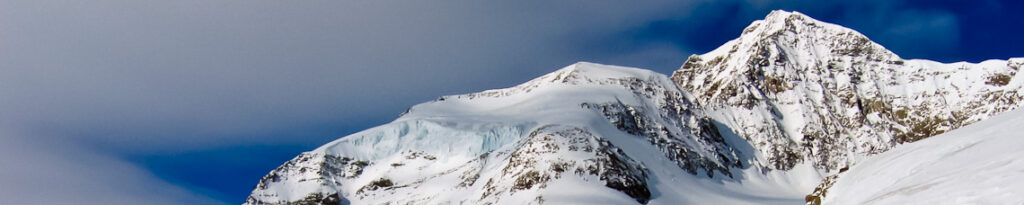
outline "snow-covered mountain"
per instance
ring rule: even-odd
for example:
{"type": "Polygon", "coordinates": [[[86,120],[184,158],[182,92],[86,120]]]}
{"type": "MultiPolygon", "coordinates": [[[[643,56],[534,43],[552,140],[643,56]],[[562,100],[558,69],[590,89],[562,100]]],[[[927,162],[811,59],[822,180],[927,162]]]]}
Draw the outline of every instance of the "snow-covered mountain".
{"type": "Polygon", "coordinates": [[[866,155],[881,153],[900,143],[911,142],[954,129],[1020,106],[1024,97],[1017,71],[1024,63],[1024,58],[985,61],[977,64],[961,63],[944,64],[926,60],[905,60],[853,30],[836,25],[822,22],[796,12],[773,11],[763,20],[755,21],[743,31],[741,36],[706,54],[692,56],[671,77],[682,89],[694,95],[698,103],[707,110],[711,117],[726,124],[754,145],[764,164],[775,169],[786,170],[801,162],[810,162],[824,171],[834,171],[853,164],[866,155]]]}
{"type": "Polygon", "coordinates": [[[803,203],[824,178],[837,179],[840,168],[851,166],[902,143],[912,142],[966,125],[1019,106],[1022,93],[1017,71],[1024,59],[996,60],[973,64],[964,63],[944,64],[923,60],[904,60],[852,30],[815,20],[798,13],[774,11],[764,20],[754,22],[738,38],[709,53],[692,57],[671,77],[641,69],[585,63],[577,63],[511,88],[450,96],[414,106],[395,121],[341,138],[296,157],[263,177],[245,204],[560,204],[571,203],[596,204],[687,204],[724,203],[728,204],[803,203]]]}
{"type": "MultiPolygon", "coordinates": [[[[662,179],[711,177],[728,178],[739,172],[733,169],[748,166],[749,156],[728,143],[743,143],[742,139],[725,139],[716,124],[698,110],[667,76],[640,69],[584,63],[578,63],[514,87],[471,94],[442,97],[435,101],[414,106],[394,122],[344,137],[298,157],[275,170],[262,180],[247,202],[253,204],[303,201],[322,202],[346,201],[361,204],[397,203],[432,204],[451,202],[476,204],[505,203],[513,204],[586,202],[623,204],[648,202],[674,187],[662,179]]],[[[813,187],[817,181],[809,180],[804,186],[813,187]]]]}

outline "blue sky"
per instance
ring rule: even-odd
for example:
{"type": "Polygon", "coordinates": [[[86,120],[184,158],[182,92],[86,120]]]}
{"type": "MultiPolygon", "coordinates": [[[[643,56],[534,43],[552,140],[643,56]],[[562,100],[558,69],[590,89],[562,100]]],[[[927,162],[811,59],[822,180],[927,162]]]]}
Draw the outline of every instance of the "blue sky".
{"type": "Polygon", "coordinates": [[[739,35],[741,29],[775,9],[803,12],[817,19],[853,28],[905,58],[921,58],[947,62],[1024,57],[1024,42],[1018,36],[1024,32],[1024,3],[1017,1],[661,1],[615,2],[574,0],[489,2],[473,1],[414,2],[314,0],[310,1],[196,1],[109,0],[93,1],[47,0],[0,1],[0,141],[0,197],[15,202],[110,204],[239,204],[262,175],[299,153],[351,133],[388,122],[410,106],[442,96],[512,86],[578,61],[640,67],[668,74],[682,64],[687,56],[706,52],[739,35]]]}

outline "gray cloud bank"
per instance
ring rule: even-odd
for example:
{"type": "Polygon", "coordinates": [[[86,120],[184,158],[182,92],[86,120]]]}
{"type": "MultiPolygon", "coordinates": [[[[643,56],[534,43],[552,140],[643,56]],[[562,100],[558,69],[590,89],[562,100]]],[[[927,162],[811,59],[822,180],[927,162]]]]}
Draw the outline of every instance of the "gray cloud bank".
{"type": "MultiPolygon", "coordinates": [[[[325,126],[362,127],[388,121],[410,105],[442,95],[509,86],[573,62],[583,55],[613,56],[603,52],[581,52],[575,45],[602,34],[607,26],[622,26],[637,21],[658,4],[630,9],[611,9],[625,5],[589,5],[569,1],[559,5],[533,4],[489,5],[478,1],[424,2],[320,1],[6,1],[0,4],[0,129],[17,133],[2,133],[3,148],[0,176],[4,183],[2,198],[15,202],[54,204],[79,203],[94,204],[215,203],[155,177],[147,171],[122,159],[140,155],[162,155],[246,144],[319,144],[353,130],[333,133],[303,130],[325,126]]],[[[685,56],[678,51],[672,51],[671,57],[685,56]]],[[[241,170],[261,173],[267,170],[241,170]]]]}
{"type": "MultiPolygon", "coordinates": [[[[622,5],[604,5],[600,8],[574,8],[567,2],[565,6],[521,5],[489,5],[475,1],[441,4],[427,2],[317,1],[284,2],[278,1],[144,1],[96,2],[66,1],[39,3],[7,2],[2,17],[4,54],[0,56],[2,92],[0,107],[5,113],[1,122],[59,135],[86,135],[118,149],[161,149],[170,144],[176,149],[233,143],[238,139],[301,124],[358,120],[390,111],[396,114],[413,102],[427,100],[436,96],[510,85],[568,64],[577,56],[572,39],[589,38],[611,26],[640,21],[641,11],[612,9],[622,5]]],[[[275,138],[249,139],[270,143],[280,142],[275,138]]],[[[641,6],[645,11],[656,6],[641,6]]]]}

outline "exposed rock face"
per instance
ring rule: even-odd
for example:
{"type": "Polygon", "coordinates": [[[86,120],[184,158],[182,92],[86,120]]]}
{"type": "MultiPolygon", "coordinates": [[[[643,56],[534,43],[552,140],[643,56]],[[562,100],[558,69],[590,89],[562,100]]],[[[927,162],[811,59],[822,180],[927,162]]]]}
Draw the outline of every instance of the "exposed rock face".
{"type": "Polygon", "coordinates": [[[742,163],[736,150],[725,142],[717,127],[675,86],[660,84],[656,81],[644,80],[635,78],[619,79],[616,83],[628,88],[638,98],[646,99],[651,104],[641,105],[629,105],[619,101],[600,104],[592,103],[582,103],[581,107],[594,110],[602,114],[613,125],[621,131],[634,135],[646,137],[648,142],[664,153],[666,157],[672,160],[680,167],[692,174],[704,174],[713,178],[716,172],[723,175],[731,177],[730,168],[742,168],[742,163]]]}
{"type": "Polygon", "coordinates": [[[489,179],[484,186],[485,191],[481,200],[496,203],[500,202],[499,197],[487,198],[506,191],[511,192],[532,189],[546,189],[549,182],[568,175],[585,179],[595,179],[603,182],[605,186],[625,193],[639,202],[644,203],[650,198],[651,194],[647,187],[647,170],[643,165],[635,161],[605,139],[601,138],[586,130],[581,128],[556,125],[548,125],[537,129],[525,138],[508,157],[508,162],[497,177],[489,179]],[[501,184],[510,185],[512,187],[501,187],[501,184]]]}
{"type": "Polygon", "coordinates": [[[363,168],[370,164],[366,161],[358,161],[351,158],[307,152],[300,155],[282,165],[261,179],[251,195],[246,200],[246,204],[338,204],[341,200],[338,194],[338,187],[344,179],[352,179],[362,174],[363,168]],[[316,191],[294,190],[274,190],[273,187],[286,186],[292,187],[291,183],[297,183],[307,187],[317,187],[316,191]],[[303,198],[295,201],[281,199],[282,195],[295,194],[303,198]]]}
{"type": "Polygon", "coordinates": [[[600,111],[617,129],[630,134],[646,137],[649,143],[655,146],[680,167],[691,174],[696,174],[700,171],[710,177],[714,177],[716,172],[732,177],[730,168],[742,168],[742,163],[735,149],[727,144],[713,123],[707,118],[697,118],[686,110],[675,111],[670,109],[661,111],[667,111],[661,120],[669,122],[664,124],[656,123],[655,119],[639,113],[649,113],[643,109],[619,103],[611,103],[598,105],[583,103],[583,107],[600,111]],[[682,130],[686,133],[675,133],[664,125],[683,125],[687,121],[692,121],[696,125],[682,130]],[[694,136],[691,138],[681,138],[676,136],[694,136]]]}
{"type": "Polygon", "coordinates": [[[896,144],[915,141],[975,122],[997,113],[1018,107],[1021,103],[1020,84],[1010,84],[1024,59],[1012,59],[1008,61],[988,61],[978,64],[960,63],[944,64],[923,60],[905,60],[853,30],[815,20],[798,13],[774,11],[764,20],[753,22],[740,37],[707,54],[691,56],[679,70],[673,73],[672,78],[684,90],[694,95],[697,101],[716,119],[724,122],[754,145],[764,158],[765,165],[784,171],[805,160],[826,171],[833,171],[856,162],[857,158],[886,151],[896,144]]]}

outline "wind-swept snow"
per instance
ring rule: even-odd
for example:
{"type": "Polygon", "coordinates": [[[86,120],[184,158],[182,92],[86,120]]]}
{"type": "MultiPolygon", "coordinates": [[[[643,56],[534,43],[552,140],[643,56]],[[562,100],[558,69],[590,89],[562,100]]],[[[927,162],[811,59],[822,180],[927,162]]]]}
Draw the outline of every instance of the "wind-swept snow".
{"type": "Polygon", "coordinates": [[[917,142],[898,146],[887,152],[869,158],[839,176],[837,182],[828,191],[823,204],[1024,204],[1024,142],[1024,110],[1013,110],[980,122],[917,142]]]}

